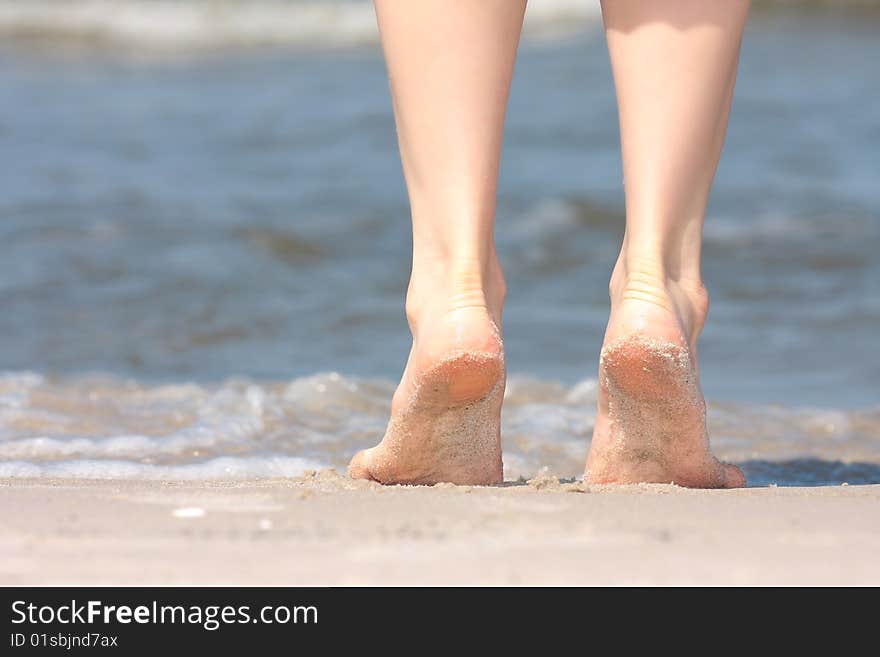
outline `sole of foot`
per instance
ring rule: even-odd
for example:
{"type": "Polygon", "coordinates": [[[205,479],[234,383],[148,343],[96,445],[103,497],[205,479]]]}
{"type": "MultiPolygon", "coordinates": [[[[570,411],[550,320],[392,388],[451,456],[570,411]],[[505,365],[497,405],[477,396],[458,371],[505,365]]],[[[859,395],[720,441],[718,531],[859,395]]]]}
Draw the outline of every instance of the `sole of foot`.
{"type": "Polygon", "coordinates": [[[745,486],[745,477],[738,467],[720,462],[710,451],[706,422],[706,407],[700,387],[698,370],[692,348],[686,339],[674,313],[655,306],[639,308],[638,302],[626,304],[625,312],[612,316],[613,338],[607,340],[600,357],[599,381],[600,385],[599,408],[584,479],[592,483],[670,483],[693,488],[735,488],[745,486]],[[641,326],[640,330],[626,330],[633,325],[641,326]]]}
{"type": "Polygon", "coordinates": [[[493,323],[489,324],[489,337],[479,339],[480,349],[454,349],[439,358],[435,356],[428,367],[423,366],[407,385],[404,399],[392,413],[385,435],[378,446],[357,453],[350,463],[349,473],[352,478],[367,479],[386,484],[431,485],[443,482],[464,485],[492,485],[502,482],[502,467],[500,433],[500,415],[505,383],[504,357],[500,336],[493,323]]]}

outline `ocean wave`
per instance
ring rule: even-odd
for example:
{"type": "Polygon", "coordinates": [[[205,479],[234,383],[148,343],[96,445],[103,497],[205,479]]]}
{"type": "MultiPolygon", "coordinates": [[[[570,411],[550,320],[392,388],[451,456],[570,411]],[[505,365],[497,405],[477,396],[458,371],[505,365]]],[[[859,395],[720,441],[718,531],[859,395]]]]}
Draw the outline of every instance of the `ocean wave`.
{"type": "Polygon", "coordinates": [[[302,476],[306,471],[321,469],[322,464],[301,458],[272,456],[274,457],[221,457],[198,463],[171,465],[159,465],[107,459],[79,460],[44,463],[28,461],[0,461],[0,478],[53,478],[98,479],[169,480],[179,481],[236,479],[287,478],[302,476]]]}
{"type": "MultiPolygon", "coordinates": [[[[80,44],[154,50],[208,49],[278,45],[313,47],[345,47],[379,42],[373,3],[363,0],[255,0],[251,1],[229,0],[148,1],[144,0],[32,0],[27,2],[0,0],[0,36],[7,40],[37,41],[43,44],[76,42],[80,44]]],[[[526,22],[526,34],[553,34],[578,30],[599,15],[599,4],[569,0],[543,0],[529,4],[526,22]]]]}
{"type": "MultiPolygon", "coordinates": [[[[738,215],[714,214],[707,217],[704,229],[704,238],[707,244],[720,246],[745,245],[754,243],[803,241],[807,242],[819,239],[827,239],[857,242],[876,239],[880,234],[880,223],[875,215],[866,212],[856,211],[849,214],[817,215],[798,213],[759,213],[752,215],[738,215]]],[[[549,197],[539,201],[505,219],[506,234],[501,235],[501,239],[518,242],[533,242],[539,240],[551,240],[561,237],[568,238],[591,230],[618,233],[624,228],[625,216],[622,208],[601,203],[589,198],[569,198],[549,197]]]]}
{"type": "MultiPolygon", "coordinates": [[[[267,382],[233,379],[217,384],[149,384],[103,375],[53,377],[29,372],[0,374],[0,477],[50,477],[208,480],[298,476],[307,470],[334,467],[343,471],[352,453],[375,443],[383,433],[394,385],[389,381],[324,373],[289,381],[267,382]]],[[[761,477],[784,477],[785,467],[772,464],[791,463],[801,482],[834,473],[860,473],[880,471],[872,467],[845,468],[845,464],[880,464],[880,407],[852,410],[713,403],[708,411],[714,447],[722,459],[754,464],[761,477]]],[[[591,378],[572,385],[514,374],[508,384],[503,421],[506,478],[513,479],[549,472],[568,477],[580,476],[586,456],[595,417],[597,382],[591,378]]]]}

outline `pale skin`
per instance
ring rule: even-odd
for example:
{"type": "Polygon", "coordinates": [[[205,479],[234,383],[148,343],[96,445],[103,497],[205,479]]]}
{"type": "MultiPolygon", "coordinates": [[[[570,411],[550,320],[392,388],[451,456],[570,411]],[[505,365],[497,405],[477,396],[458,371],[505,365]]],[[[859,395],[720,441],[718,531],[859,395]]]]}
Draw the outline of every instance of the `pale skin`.
{"type": "MultiPolygon", "coordinates": [[[[525,8],[519,0],[375,0],[390,81],[401,155],[411,206],[413,229],[413,267],[406,306],[414,344],[392,404],[392,418],[382,443],[353,457],[349,474],[388,483],[438,483],[491,484],[501,482],[500,411],[505,371],[500,333],[505,286],[493,239],[496,189],[506,105],[525,8]]],[[[604,0],[602,8],[618,102],[625,185],[626,231],[610,284],[611,310],[601,354],[599,407],[584,479],[597,483],[674,482],[684,486],[710,488],[743,486],[746,481],[737,467],[721,463],[710,453],[697,366],[697,341],[706,319],[709,301],[701,276],[701,233],[710,190],[723,145],[734,88],[741,37],[749,6],[748,0],[656,0],[604,0]]]]}

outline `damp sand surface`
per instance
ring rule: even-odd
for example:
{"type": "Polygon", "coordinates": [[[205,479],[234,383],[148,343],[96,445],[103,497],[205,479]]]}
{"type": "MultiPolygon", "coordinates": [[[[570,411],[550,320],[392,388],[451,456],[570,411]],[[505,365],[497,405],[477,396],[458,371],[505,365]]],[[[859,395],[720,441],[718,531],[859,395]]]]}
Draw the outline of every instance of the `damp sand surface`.
{"type": "Polygon", "coordinates": [[[664,485],[601,487],[544,475],[527,482],[509,482],[499,487],[385,487],[325,470],[295,479],[198,482],[44,479],[0,479],[0,584],[163,584],[396,585],[763,584],[880,584],[880,489],[879,485],[698,491],[664,485]]]}

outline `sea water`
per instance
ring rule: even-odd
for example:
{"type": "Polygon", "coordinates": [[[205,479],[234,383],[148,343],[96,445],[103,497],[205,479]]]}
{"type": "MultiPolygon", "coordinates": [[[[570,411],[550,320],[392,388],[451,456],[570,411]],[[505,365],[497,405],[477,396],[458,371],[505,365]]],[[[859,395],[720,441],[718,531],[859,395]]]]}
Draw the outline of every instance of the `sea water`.
{"type": "MultiPolygon", "coordinates": [[[[0,147],[5,159],[0,191],[0,476],[203,478],[290,476],[321,467],[343,468],[354,451],[377,442],[409,346],[402,304],[410,265],[408,216],[384,69],[370,5],[362,2],[67,2],[0,2],[0,147]]],[[[753,483],[880,483],[880,190],[875,159],[880,138],[880,78],[868,63],[880,55],[880,14],[791,10],[753,13],[746,35],[731,125],[706,222],[704,268],[713,306],[699,351],[713,443],[719,456],[743,464],[753,483]]],[[[535,1],[517,66],[508,116],[497,216],[498,245],[509,288],[505,335],[511,377],[503,419],[506,477],[581,474],[594,418],[597,357],[608,309],[607,283],[623,231],[622,184],[613,89],[602,32],[590,3],[535,1]]]]}

